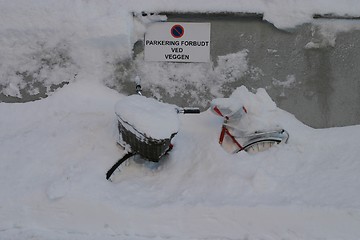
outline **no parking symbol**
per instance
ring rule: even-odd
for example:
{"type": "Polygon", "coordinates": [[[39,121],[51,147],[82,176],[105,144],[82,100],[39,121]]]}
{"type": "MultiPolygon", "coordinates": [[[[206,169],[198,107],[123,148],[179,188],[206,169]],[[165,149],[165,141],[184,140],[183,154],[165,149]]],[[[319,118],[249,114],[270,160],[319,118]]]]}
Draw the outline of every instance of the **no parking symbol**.
{"type": "Polygon", "coordinates": [[[170,31],[172,36],[175,38],[181,38],[184,34],[184,29],[181,25],[177,24],[178,25],[174,25],[171,29],[171,31],[170,31]]]}

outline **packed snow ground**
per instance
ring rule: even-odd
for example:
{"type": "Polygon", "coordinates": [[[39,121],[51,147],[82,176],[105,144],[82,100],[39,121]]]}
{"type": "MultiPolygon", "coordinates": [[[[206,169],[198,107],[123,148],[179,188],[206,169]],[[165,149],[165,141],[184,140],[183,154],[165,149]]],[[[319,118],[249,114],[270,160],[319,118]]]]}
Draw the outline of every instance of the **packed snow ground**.
{"type": "MultiPolygon", "coordinates": [[[[309,21],[313,13],[357,14],[360,8],[358,1],[290,1],[285,4],[281,1],[224,1],[220,3],[204,1],[130,1],[64,1],[26,0],[0,1],[0,81],[4,94],[21,97],[20,90],[26,88],[26,83],[22,77],[27,72],[47,87],[65,81],[71,82],[42,100],[25,103],[0,103],[0,239],[35,239],[40,240],[77,239],[81,240],[110,239],[352,239],[360,239],[360,167],[358,141],[360,126],[325,129],[313,129],[304,125],[292,115],[278,108],[262,88],[255,94],[240,86],[233,95],[246,106],[249,112],[246,120],[250,129],[281,126],[291,134],[288,144],[277,146],[265,152],[251,155],[244,152],[234,155],[227,154],[217,142],[222,119],[206,110],[199,115],[179,115],[180,129],[174,140],[175,148],[159,165],[135,159],[130,161],[112,184],[105,179],[105,173],[125,152],[116,144],[117,134],[115,104],[125,96],[106,87],[104,82],[112,73],[111,63],[116,59],[127,58],[131,52],[132,34],[131,11],[151,10],[238,11],[264,12],[265,18],[280,28],[309,21]]],[[[35,95],[39,90],[34,85],[30,91],[35,95]]]]}
{"type": "Polygon", "coordinates": [[[167,239],[357,239],[360,235],[359,187],[360,151],[357,145],[357,137],[360,133],[360,126],[318,130],[312,129],[297,121],[292,115],[277,108],[263,90],[254,95],[242,87],[236,91],[243,96],[251,118],[260,123],[279,124],[290,132],[291,136],[289,143],[255,155],[244,153],[233,155],[226,153],[217,142],[222,119],[208,111],[195,115],[180,115],[180,131],[174,140],[175,148],[159,165],[132,159],[113,183],[105,180],[105,173],[124,152],[116,143],[116,121],[114,106],[123,96],[98,83],[82,80],[65,87],[44,100],[21,104],[0,104],[1,120],[1,157],[2,169],[0,177],[1,200],[0,231],[1,239],[167,239]]]}

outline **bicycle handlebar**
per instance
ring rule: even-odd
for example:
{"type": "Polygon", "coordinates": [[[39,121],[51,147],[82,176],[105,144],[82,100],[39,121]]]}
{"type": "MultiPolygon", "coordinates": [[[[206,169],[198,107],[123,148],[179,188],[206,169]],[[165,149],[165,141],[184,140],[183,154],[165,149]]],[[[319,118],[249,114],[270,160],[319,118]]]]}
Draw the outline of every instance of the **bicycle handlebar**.
{"type": "Polygon", "coordinates": [[[198,114],[200,113],[200,109],[195,107],[187,107],[183,108],[176,108],[176,111],[179,115],[179,113],[186,114],[198,114]]]}
{"type": "MultiPolygon", "coordinates": [[[[200,109],[196,107],[187,107],[183,108],[176,108],[176,111],[179,115],[179,113],[186,114],[198,114],[200,113],[200,109]]],[[[135,89],[137,94],[142,96],[142,93],[141,80],[139,76],[136,76],[135,80],[136,84],[136,85],[135,89]]]]}

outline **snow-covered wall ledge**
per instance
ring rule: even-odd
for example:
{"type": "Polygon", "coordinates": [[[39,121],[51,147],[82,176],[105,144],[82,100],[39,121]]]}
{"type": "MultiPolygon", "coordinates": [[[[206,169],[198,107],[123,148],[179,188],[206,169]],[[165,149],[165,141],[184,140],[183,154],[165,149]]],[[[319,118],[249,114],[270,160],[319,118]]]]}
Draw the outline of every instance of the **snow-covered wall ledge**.
{"type": "Polygon", "coordinates": [[[360,11],[360,1],[354,0],[335,1],[321,0],[235,0],[214,1],[202,0],[189,0],[177,1],[173,0],[167,1],[162,1],[155,0],[151,1],[131,1],[128,6],[131,11],[140,12],[138,11],[161,12],[183,12],[206,13],[232,12],[255,13],[262,14],[265,20],[271,23],[278,28],[282,29],[293,28],[299,25],[313,21],[313,16],[321,16],[331,14],[338,16],[342,16],[359,17],[360,11]]]}
{"type": "Polygon", "coordinates": [[[312,22],[314,16],[328,16],[328,15],[352,17],[359,17],[360,13],[360,1],[356,0],[329,1],[327,0],[224,0],[220,1],[198,0],[149,0],[145,1],[141,0],[109,0],[104,2],[93,0],[13,0],[13,1],[0,1],[0,29],[18,28],[22,29],[26,29],[30,27],[42,28],[51,26],[56,27],[60,25],[67,28],[75,28],[91,21],[95,24],[94,29],[101,23],[100,19],[115,20],[120,15],[124,16],[124,13],[139,12],[182,12],[205,13],[253,13],[262,14],[265,20],[271,23],[278,28],[282,29],[287,28],[292,28],[302,24],[312,22]]]}

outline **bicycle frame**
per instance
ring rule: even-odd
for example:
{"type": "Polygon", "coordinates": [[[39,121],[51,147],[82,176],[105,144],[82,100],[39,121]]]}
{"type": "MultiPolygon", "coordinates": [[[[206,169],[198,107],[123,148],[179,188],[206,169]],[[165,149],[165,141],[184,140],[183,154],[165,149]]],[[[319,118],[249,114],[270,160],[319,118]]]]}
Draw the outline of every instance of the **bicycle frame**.
{"type": "Polygon", "coordinates": [[[239,119],[245,114],[247,114],[247,110],[244,106],[236,111],[229,111],[229,115],[225,115],[222,113],[229,109],[224,109],[220,110],[217,105],[213,105],[211,109],[212,111],[223,118],[223,122],[222,127],[219,138],[219,144],[225,149],[229,152],[236,153],[243,150],[248,151],[252,151],[257,152],[265,150],[269,148],[276,143],[287,143],[289,136],[288,132],[283,129],[278,129],[266,131],[257,131],[251,134],[244,134],[235,126],[228,124],[232,117],[239,119]],[[226,137],[229,137],[230,141],[233,146],[229,147],[236,150],[228,150],[223,144],[226,137]],[[234,134],[235,131],[239,131],[239,135],[234,134]]]}
{"type": "Polygon", "coordinates": [[[240,149],[239,151],[243,150],[244,148],[236,139],[230,132],[226,127],[227,126],[223,125],[222,128],[219,138],[219,144],[222,145],[225,137],[225,135],[229,136],[233,143],[240,149]]]}

